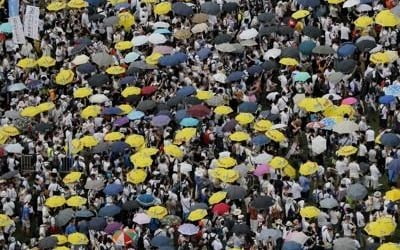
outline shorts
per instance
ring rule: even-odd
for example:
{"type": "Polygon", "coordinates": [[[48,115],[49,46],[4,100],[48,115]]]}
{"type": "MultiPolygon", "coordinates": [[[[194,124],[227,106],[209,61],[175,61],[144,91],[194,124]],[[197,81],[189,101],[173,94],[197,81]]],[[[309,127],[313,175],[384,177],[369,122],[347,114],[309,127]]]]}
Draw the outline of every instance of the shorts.
{"type": "Polygon", "coordinates": [[[30,228],[31,227],[31,223],[30,220],[22,220],[22,227],[26,228],[30,228]]]}

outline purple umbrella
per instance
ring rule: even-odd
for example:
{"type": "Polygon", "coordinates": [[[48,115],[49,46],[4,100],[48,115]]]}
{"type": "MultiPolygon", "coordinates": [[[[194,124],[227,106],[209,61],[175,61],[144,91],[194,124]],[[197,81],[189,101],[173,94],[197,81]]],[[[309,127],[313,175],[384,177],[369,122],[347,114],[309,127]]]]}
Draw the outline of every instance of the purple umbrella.
{"type": "Polygon", "coordinates": [[[129,119],[127,117],[123,117],[121,118],[120,118],[115,121],[114,121],[113,125],[119,127],[124,125],[128,123],[129,123],[129,119]]]}
{"type": "Polygon", "coordinates": [[[235,128],[237,124],[237,122],[233,119],[225,123],[222,129],[223,132],[230,132],[235,129],[235,128]]]}
{"type": "Polygon", "coordinates": [[[124,225],[118,222],[111,222],[113,223],[109,223],[104,230],[105,233],[106,231],[106,233],[111,235],[112,234],[116,231],[121,229],[123,226],[124,225]]]}
{"type": "Polygon", "coordinates": [[[253,175],[258,176],[263,176],[265,174],[270,172],[270,167],[268,165],[264,164],[260,165],[258,165],[256,169],[253,171],[253,175]]]}
{"type": "Polygon", "coordinates": [[[151,122],[152,125],[158,127],[162,127],[168,125],[171,120],[172,119],[168,116],[164,115],[160,115],[153,117],[153,118],[151,122]]]}

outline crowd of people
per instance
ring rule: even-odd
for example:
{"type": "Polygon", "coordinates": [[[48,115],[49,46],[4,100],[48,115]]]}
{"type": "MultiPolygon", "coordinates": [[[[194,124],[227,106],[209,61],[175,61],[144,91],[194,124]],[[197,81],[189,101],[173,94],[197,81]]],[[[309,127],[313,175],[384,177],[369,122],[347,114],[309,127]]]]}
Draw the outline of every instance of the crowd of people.
{"type": "Polygon", "coordinates": [[[397,99],[400,94],[400,82],[398,48],[400,10],[395,1],[356,0],[224,1],[206,2],[202,1],[162,2],[155,0],[87,0],[71,0],[70,2],[20,1],[20,16],[24,17],[27,4],[40,7],[38,27],[39,39],[26,38],[19,44],[10,22],[6,3],[0,9],[0,77],[1,81],[0,176],[0,249],[165,249],[252,249],[342,249],[400,249],[397,227],[399,216],[400,132],[400,111],[397,99]]]}

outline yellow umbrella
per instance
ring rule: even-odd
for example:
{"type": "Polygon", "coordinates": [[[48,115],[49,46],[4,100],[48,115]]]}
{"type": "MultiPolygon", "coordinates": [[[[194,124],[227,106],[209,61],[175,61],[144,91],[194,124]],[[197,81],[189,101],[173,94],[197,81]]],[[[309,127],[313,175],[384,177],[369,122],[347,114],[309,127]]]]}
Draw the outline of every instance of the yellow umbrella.
{"type": "Polygon", "coordinates": [[[254,116],[250,113],[239,113],[235,118],[236,121],[241,125],[245,125],[250,123],[254,121],[254,116]]]}
{"type": "Polygon", "coordinates": [[[390,217],[389,216],[387,217],[381,217],[379,218],[375,221],[368,223],[364,228],[364,229],[368,234],[369,235],[377,237],[383,237],[391,235],[395,230],[396,228],[396,224],[394,220],[390,217]]]}
{"type": "Polygon", "coordinates": [[[73,207],[79,207],[85,205],[87,201],[87,199],[83,197],[76,195],[75,196],[71,196],[66,202],[68,206],[73,207]]]}
{"type": "Polygon", "coordinates": [[[129,30],[131,27],[131,26],[135,24],[135,19],[133,15],[129,12],[122,12],[118,14],[118,25],[123,26],[125,30],[129,30]]]}
{"type": "Polygon", "coordinates": [[[44,112],[49,111],[55,108],[55,104],[52,102],[45,102],[40,104],[36,107],[40,112],[44,112]]]}
{"type": "Polygon", "coordinates": [[[216,204],[220,202],[226,198],[227,194],[228,193],[224,191],[221,191],[217,192],[213,194],[209,197],[208,201],[210,205],[216,204]]]}
{"type": "Polygon", "coordinates": [[[287,66],[296,66],[300,63],[295,59],[293,58],[289,58],[288,57],[280,59],[279,63],[284,65],[287,66]]]}
{"type": "Polygon", "coordinates": [[[12,220],[11,219],[8,215],[2,214],[0,214],[0,227],[6,227],[12,224],[12,220]]]}
{"type": "Polygon", "coordinates": [[[170,2],[164,2],[157,4],[154,8],[154,13],[158,15],[164,15],[168,13],[172,10],[172,6],[170,2]]]}
{"type": "Polygon", "coordinates": [[[132,155],[131,155],[130,159],[134,166],[143,168],[144,167],[148,167],[152,165],[153,161],[149,156],[142,153],[136,153],[132,155]]]}
{"type": "Polygon", "coordinates": [[[132,183],[135,184],[139,184],[145,181],[145,180],[147,176],[147,172],[141,169],[135,169],[131,171],[127,174],[127,181],[132,183]]]}
{"type": "Polygon", "coordinates": [[[370,57],[370,61],[376,64],[384,64],[389,62],[390,60],[390,59],[387,54],[386,54],[383,52],[376,52],[378,53],[371,54],[370,57]]]}
{"type": "Polygon", "coordinates": [[[387,191],[385,194],[384,198],[387,200],[393,201],[394,202],[400,200],[400,189],[394,189],[387,191]]]}
{"type": "Polygon", "coordinates": [[[307,10],[299,10],[295,12],[294,12],[291,17],[295,19],[300,19],[305,17],[309,15],[311,13],[307,10]]]}
{"type": "Polygon", "coordinates": [[[90,242],[89,241],[86,235],[82,233],[77,232],[68,235],[68,242],[72,244],[73,245],[86,245],[90,242]]]}
{"type": "Polygon", "coordinates": [[[31,68],[35,67],[37,64],[36,60],[35,60],[31,58],[25,58],[20,60],[19,60],[17,64],[17,66],[24,69],[31,68]]]}
{"type": "Polygon", "coordinates": [[[328,0],[328,3],[331,4],[339,4],[345,1],[346,0],[328,0]]]}
{"type": "Polygon", "coordinates": [[[70,250],[70,248],[65,246],[58,246],[53,249],[54,250],[70,250]]]}
{"type": "Polygon", "coordinates": [[[342,147],[338,150],[336,152],[337,155],[342,156],[347,156],[355,154],[358,150],[356,147],[352,146],[344,146],[342,147]]]}
{"type": "Polygon", "coordinates": [[[47,5],[47,10],[52,11],[59,11],[67,7],[66,3],[57,1],[56,1],[54,2],[53,2],[47,5]]]}
{"type": "Polygon", "coordinates": [[[265,134],[267,137],[276,142],[282,142],[287,139],[286,138],[284,134],[278,130],[272,129],[273,130],[268,130],[265,134]]]}
{"type": "Polygon", "coordinates": [[[64,177],[63,180],[64,183],[67,184],[75,183],[75,182],[79,181],[82,175],[82,173],[80,172],[73,171],[75,172],[71,172],[64,177]]]}
{"type": "Polygon", "coordinates": [[[313,218],[317,217],[320,213],[321,212],[317,207],[313,206],[305,206],[307,207],[303,207],[300,211],[300,215],[305,218],[313,218]]]}
{"type": "Polygon", "coordinates": [[[151,4],[158,3],[158,0],[143,0],[144,3],[151,4]]]}
{"type": "Polygon", "coordinates": [[[43,56],[37,60],[36,63],[41,67],[46,67],[46,68],[54,66],[56,64],[56,60],[53,58],[49,56],[43,56]]]}
{"type": "Polygon", "coordinates": [[[122,139],[123,137],[124,139],[124,134],[123,134],[120,132],[109,132],[111,133],[107,133],[104,138],[105,141],[117,141],[122,139]]]}
{"type": "Polygon", "coordinates": [[[74,72],[72,70],[66,69],[68,70],[62,69],[56,76],[56,84],[61,85],[66,85],[72,82],[74,78],[74,72]]]}
{"type": "Polygon", "coordinates": [[[318,102],[316,98],[305,98],[299,102],[298,105],[301,108],[307,111],[308,112],[318,112],[324,110],[324,107],[318,102]]]}
{"type": "Polygon", "coordinates": [[[269,163],[270,166],[275,169],[281,169],[286,167],[290,164],[289,163],[286,159],[282,157],[277,156],[273,158],[269,163]]]}
{"type": "MultiPolygon", "coordinates": [[[[71,148],[70,150],[72,154],[76,154],[80,152],[82,149],[83,151],[83,146],[80,140],[78,139],[73,139],[71,142],[71,148]]],[[[65,151],[68,151],[68,145],[65,146],[65,151]]]]}
{"type": "Polygon", "coordinates": [[[326,109],[334,106],[332,102],[329,100],[325,98],[316,98],[317,103],[320,105],[321,105],[322,109],[324,110],[326,109]]]}
{"type": "Polygon", "coordinates": [[[119,41],[121,42],[117,42],[115,46],[115,50],[116,48],[117,50],[122,51],[130,49],[133,47],[133,43],[130,41],[119,41]]]}
{"type": "Polygon", "coordinates": [[[311,175],[318,171],[319,167],[317,163],[316,162],[308,161],[307,162],[301,165],[299,170],[300,174],[306,176],[311,175]]]}
{"type": "Polygon", "coordinates": [[[67,237],[65,235],[59,234],[54,234],[50,236],[57,238],[57,244],[60,245],[66,244],[68,241],[67,237]]]}
{"type": "Polygon", "coordinates": [[[214,95],[214,93],[210,91],[198,90],[196,96],[199,100],[206,100],[211,99],[214,95]]]}
{"type": "Polygon", "coordinates": [[[125,73],[126,69],[124,67],[118,66],[112,66],[108,68],[107,67],[106,71],[108,74],[113,75],[119,75],[125,73]]]}
{"type": "Polygon", "coordinates": [[[87,147],[88,148],[96,146],[99,142],[98,141],[95,137],[90,135],[87,135],[83,137],[80,139],[80,143],[81,142],[83,147],[87,147]]]}
{"type": "Polygon", "coordinates": [[[117,107],[120,108],[122,112],[122,113],[120,114],[125,115],[129,113],[133,110],[133,107],[128,104],[122,104],[117,107]]]}
{"type": "Polygon", "coordinates": [[[84,98],[89,96],[93,94],[93,90],[91,88],[85,87],[80,88],[76,89],[73,93],[74,98],[84,98]]]}
{"type": "Polygon", "coordinates": [[[373,24],[373,19],[371,17],[367,16],[361,16],[357,18],[354,22],[354,23],[357,27],[364,28],[365,28],[370,25],[373,24]]]}
{"type": "Polygon", "coordinates": [[[257,121],[254,125],[254,129],[257,131],[262,132],[269,130],[273,125],[273,123],[271,121],[267,120],[261,120],[257,121]]]}
{"type": "Polygon", "coordinates": [[[46,199],[45,204],[46,206],[50,208],[54,208],[58,207],[63,206],[66,202],[65,198],[62,196],[53,196],[46,199]]]}
{"type": "Polygon", "coordinates": [[[283,168],[283,172],[285,175],[290,177],[291,178],[295,178],[296,176],[296,171],[291,165],[287,165],[287,166],[283,168]]]}
{"type": "Polygon", "coordinates": [[[20,113],[21,116],[26,117],[33,117],[37,115],[41,112],[37,107],[31,106],[27,106],[29,107],[24,108],[20,113]]]}
{"type": "Polygon", "coordinates": [[[177,146],[172,144],[170,144],[164,147],[164,151],[166,154],[176,158],[182,158],[184,154],[182,150],[177,146]]]}
{"type": "Polygon", "coordinates": [[[159,59],[163,56],[162,54],[155,52],[154,51],[151,55],[145,58],[145,62],[150,65],[154,65],[158,64],[159,59]]]}
{"type": "Polygon", "coordinates": [[[141,91],[141,89],[137,87],[131,86],[127,87],[121,92],[121,95],[125,98],[127,98],[129,96],[136,95],[140,95],[141,91]]]}
{"type": "Polygon", "coordinates": [[[389,10],[381,10],[375,17],[375,22],[380,25],[384,27],[392,27],[397,25],[400,23],[400,19],[389,10]]]}
{"type": "Polygon", "coordinates": [[[214,113],[218,115],[225,115],[229,114],[233,112],[233,109],[231,107],[227,106],[219,106],[214,109],[214,113]]]}
{"type": "Polygon", "coordinates": [[[6,134],[8,136],[16,136],[20,134],[20,132],[15,126],[11,125],[5,125],[0,127],[0,132],[6,134]]]}
{"type": "Polygon", "coordinates": [[[71,8],[79,9],[80,8],[84,8],[88,6],[88,3],[86,1],[82,0],[72,0],[68,2],[67,6],[71,8]]]}
{"type": "Polygon", "coordinates": [[[147,211],[146,214],[152,218],[153,218],[161,220],[163,218],[167,215],[168,215],[168,212],[166,208],[162,206],[157,205],[157,206],[150,207],[147,211]]]}
{"type": "Polygon", "coordinates": [[[190,140],[194,137],[196,136],[197,130],[196,128],[183,128],[185,129],[178,130],[175,136],[174,141],[177,142],[189,141],[190,140]]]}
{"type": "Polygon", "coordinates": [[[215,178],[220,180],[225,183],[231,183],[239,179],[240,175],[238,171],[233,169],[216,168],[211,170],[210,171],[210,175],[215,178]]]}
{"type": "Polygon", "coordinates": [[[393,50],[389,51],[385,51],[384,54],[388,56],[387,57],[389,58],[389,63],[391,63],[395,61],[399,58],[398,52],[396,51],[393,50]]]}
{"type": "Polygon", "coordinates": [[[98,116],[101,112],[101,107],[97,105],[91,105],[85,108],[81,111],[80,116],[85,119],[89,119],[90,117],[94,117],[98,116]]]}
{"type": "Polygon", "coordinates": [[[203,209],[197,209],[191,212],[190,213],[187,219],[191,221],[198,221],[202,219],[207,216],[207,210],[203,209]]]}
{"type": "Polygon", "coordinates": [[[0,133],[0,145],[2,145],[6,143],[6,142],[9,138],[9,136],[1,132],[0,133]]]}
{"type": "Polygon", "coordinates": [[[400,250],[400,245],[395,243],[389,242],[387,243],[385,243],[381,245],[380,246],[377,250],[400,250]]]}
{"type": "Polygon", "coordinates": [[[131,146],[132,147],[138,148],[142,146],[145,142],[144,136],[136,134],[130,134],[132,135],[129,135],[125,138],[125,142],[131,146]]]}
{"type": "Polygon", "coordinates": [[[126,3],[129,1],[127,0],[108,0],[108,2],[112,4],[114,6],[120,4],[126,3]]]}
{"type": "Polygon", "coordinates": [[[180,29],[176,31],[175,31],[173,35],[176,38],[180,40],[184,40],[190,38],[192,35],[191,31],[189,30],[191,29],[180,29]]]}
{"type": "Polygon", "coordinates": [[[139,153],[140,153],[144,154],[148,156],[150,156],[154,155],[158,153],[158,149],[153,147],[148,148],[146,147],[145,147],[141,149],[140,148],[139,153]]]}
{"type": "Polygon", "coordinates": [[[356,112],[355,112],[354,108],[350,105],[342,105],[338,106],[332,105],[334,106],[329,107],[324,110],[323,115],[326,117],[334,118],[336,122],[340,122],[343,120],[343,116],[346,114],[350,117],[354,116],[356,112]]]}
{"type": "Polygon", "coordinates": [[[223,168],[230,168],[236,165],[237,165],[237,162],[234,158],[230,157],[222,157],[217,160],[217,166],[223,168]]]}
{"type": "Polygon", "coordinates": [[[236,132],[235,132],[229,136],[229,139],[233,141],[241,142],[242,141],[246,141],[250,139],[250,138],[249,134],[248,134],[244,132],[238,131],[236,132]]]}

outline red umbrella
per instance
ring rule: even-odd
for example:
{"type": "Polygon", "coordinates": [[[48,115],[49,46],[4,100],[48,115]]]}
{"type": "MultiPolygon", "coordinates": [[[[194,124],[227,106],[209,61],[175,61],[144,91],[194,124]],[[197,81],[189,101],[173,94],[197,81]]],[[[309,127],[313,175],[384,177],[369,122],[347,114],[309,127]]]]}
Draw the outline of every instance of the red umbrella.
{"type": "Polygon", "coordinates": [[[204,105],[200,104],[190,107],[187,111],[187,113],[192,116],[198,118],[202,118],[208,116],[211,112],[211,110],[207,107],[204,105]]]}
{"type": "Polygon", "coordinates": [[[218,215],[222,215],[230,211],[230,206],[228,204],[224,203],[220,203],[215,205],[214,204],[213,210],[212,208],[213,213],[218,215]]]}
{"type": "Polygon", "coordinates": [[[151,95],[157,91],[157,87],[155,86],[150,85],[150,86],[143,87],[141,90],[141,94],[144,95],[151,95]]]}

